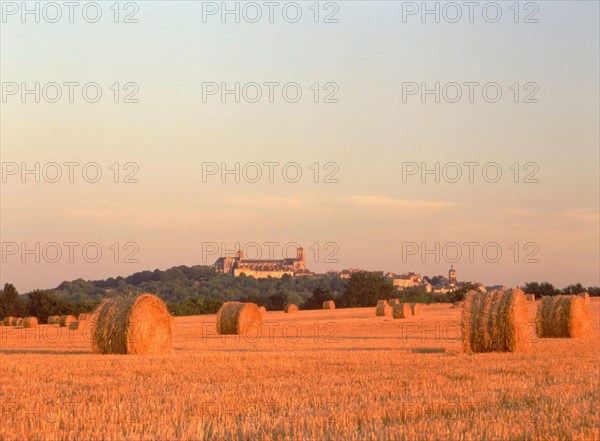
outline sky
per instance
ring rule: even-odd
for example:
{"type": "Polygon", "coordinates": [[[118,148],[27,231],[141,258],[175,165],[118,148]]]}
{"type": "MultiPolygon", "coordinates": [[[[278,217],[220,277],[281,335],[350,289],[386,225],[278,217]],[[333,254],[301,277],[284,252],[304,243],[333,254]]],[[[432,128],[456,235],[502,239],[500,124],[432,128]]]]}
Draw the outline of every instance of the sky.
{"type": "Polygon", "coordinates": [[[425,6],[440,13],[422,15],[423,2],[278,2],[271,18],[265,2],[226,4],[240,15],[221,15],[222,2],[143,1],[118,4],[78,2],[70,21],[67,5],[27,2],[27,7],[41,12],[22,15],[21,2],[2,2],[0,73],[2,85],[0,148],[2,167],[0,222],[2,249],[0,283],[13,283],[20,292],[55,287],[64,280],[104,278],[179,265],[212,264],[219,256],[243,247],[248,257],[277,258],[295,254],[296,243],[307,249],[307,268],[317,272],[355,268],[400,273],[445,274],[453,264],[459,279],[514,286],[530,281],[550,281],[560,288],[570,283],[599,285],[599,5],[593,1],[499,3],[483,2],[471,15],[465,2],[430,2],[425,6]]]}

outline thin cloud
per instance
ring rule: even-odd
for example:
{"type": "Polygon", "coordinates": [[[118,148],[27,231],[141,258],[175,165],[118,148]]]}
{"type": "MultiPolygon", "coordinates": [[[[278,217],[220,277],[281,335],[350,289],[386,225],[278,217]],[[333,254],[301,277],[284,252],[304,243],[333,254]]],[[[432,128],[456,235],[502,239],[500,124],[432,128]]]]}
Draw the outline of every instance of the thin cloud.
{"type": "Polygon", "coordinates": [[[419,200],[403,199],[391,197],[370,195],[351,195],[345,197],[346,202],[359,205],[372,207],[373,208],[395,208],[409,210],[419,209],[420,210],[442,210],[454,207],[457,205],[447,201],[423,200],[419,200]]]}
{"type": "Polygon", "coordinates": [[[565,220],[571,222],[576,222],[588,224],[598,224],[600,221],[600,214],[598,210],[587,208],[581,208],[579,209],[569,210],[561,214],[561,217],[565,220]]]}

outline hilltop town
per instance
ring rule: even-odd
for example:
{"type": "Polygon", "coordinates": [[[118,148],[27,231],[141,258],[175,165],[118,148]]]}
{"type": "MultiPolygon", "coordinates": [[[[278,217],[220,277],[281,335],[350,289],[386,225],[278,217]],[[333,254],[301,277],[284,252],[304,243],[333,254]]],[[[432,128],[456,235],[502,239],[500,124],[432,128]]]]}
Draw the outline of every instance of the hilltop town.
{"type": "MultiPolygon", "coordinates": [[[[308,276],[319,276],[307,269],[305,250],[298,246],[295,258],[273,259],[246,259],[242,250],[238,250],[234,256],[219,257],[212,266],[217,274],[226,274],[236,277],[243,275],[257,279],[272,278],[281,278],[285,275],[297,277],[308,276]]],[[[391,281],[394,287],[399,291],[403,291],[407,288],[419,288],[428,293],[448,293],[467,286],[482,291],[486,291],[486,287],[482,283],[474,281],[458,281],[456,270],[452,265],[448,272],[448,277],[440,276],[429,277],[413,272],[398,274],[391,272],[385,273],[381,271],[369,271],[380,275],[391,281]]],[[[326,271],[328,275],[338,275],[343,279],[349,279],[352,274],[365,271],[357,268],[350,268],[339,271],[333,270],[326,271]]],[[[499,286],[492,287],[497,289],[499,286]]]]}

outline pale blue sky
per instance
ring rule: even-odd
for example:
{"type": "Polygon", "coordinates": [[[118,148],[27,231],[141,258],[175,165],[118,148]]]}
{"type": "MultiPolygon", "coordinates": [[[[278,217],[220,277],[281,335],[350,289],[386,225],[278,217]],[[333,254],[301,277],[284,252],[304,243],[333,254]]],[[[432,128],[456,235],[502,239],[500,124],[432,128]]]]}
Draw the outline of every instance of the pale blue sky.
{"type": "MultiPolygon", "coordinates": [[[[540,247],[538,264],[472,262],[458,261],[459,278],[514,285],[530,280],[548,280],[560,286],[573,282],[598,285],[599,10],[597,1],[563,2],[539,2],[538,24],[513,23],[510,16],[492,25],[476,15],[475,23],[402,23],[402,2],[339,2],[338,24],[314,23],[307,17],[298,23],[223,23],[214,18],[203,24],[201,2],[139,2],[138,24],[116,24],[104,19],[97,23],[22,23],[11,18],[1,25],[1,74],[3,82],[97,81],[107,94],[110,83],[131,81],[139,83],[138,104],[88,103],[24,104],[13,98],[2,104],[2,162],[96,161],[106,168],[115,161],[139,163],[139,184],[124,186],[104,181],[98,184],[20,184],[14,179],[2,185],[2,241],[135,241],[140,245],[139,264],[116,264],[107,259],[97,263],[22,264],[12,260],[3,266],[1,282],[13,281],[21,291],[54,286],[66,279],[107,277],[141,270],[200,263],[201,242],[338,242],[338,264],[308,263],[311,269],[358,267],[398,272],[447,273],[448,262],[401,261],[402,242],[496,241],[507,251],[511,243],[535,241],[540,247]],[[222,184],[215,179],[203,185],[201,173],[203,162],[299,162],[306,173],[313,162],[340,164],[339,184],[313,184],[308,178],[299,183],[222,184]],[[416,179],[402,184],[402,162],[497,161],[506,173],[513,162],[539,164],[539,184],[514,184],[508,175],[498,183],[423,184],[416,179]],[[299,103],[202,103],[201,84],[205,82],[300,82],[306,95],[314,82],[339,84],[338,104],[314,104],[308,97],[299,103]],[[498,103],[421,103],[417,98],[402,104],[403,82],[500,82],[507,97],[498,103]],[[515,104],[508,98],[510,84],[537,82],[539,104],[515,104]]],[[[503,2],[503,13],[508,15],[511,2],[503,2]]],[[[302,3],[304,14],[312,2],[302,3]]]]}

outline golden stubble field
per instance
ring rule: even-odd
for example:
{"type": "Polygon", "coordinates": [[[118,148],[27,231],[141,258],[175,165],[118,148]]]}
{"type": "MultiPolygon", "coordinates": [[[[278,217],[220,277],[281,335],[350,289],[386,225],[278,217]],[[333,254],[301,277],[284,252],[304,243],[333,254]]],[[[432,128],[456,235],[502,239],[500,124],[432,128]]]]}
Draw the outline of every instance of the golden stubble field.
{"type": "MultiPolygon", "coordinates": [[[[525,354],[462,354],[459,329],[460,310],[446,305],[427,305],[421,315],[405,320],[375,317],[374,308],[304,311],[294,314],[268,312],[262,337],[215,336],[214,315],[176,318],[173,354],[161,356],[94,355],[85,333],[45,324],[33,330],[1,327],[0,365],[2,418],[0,432],[1,440],[70,440],[235,439],[262,440],[289,439],[334,440],[459,439],[581,439],[596,440],[600,438],[600,323],[600,299],[591,299],[594,337],[583,339],[537,339],[531,328],[532,352],[525,354]]],[[[529,303],[530,317],[533,321],[536,305],[529,303]]]]}

